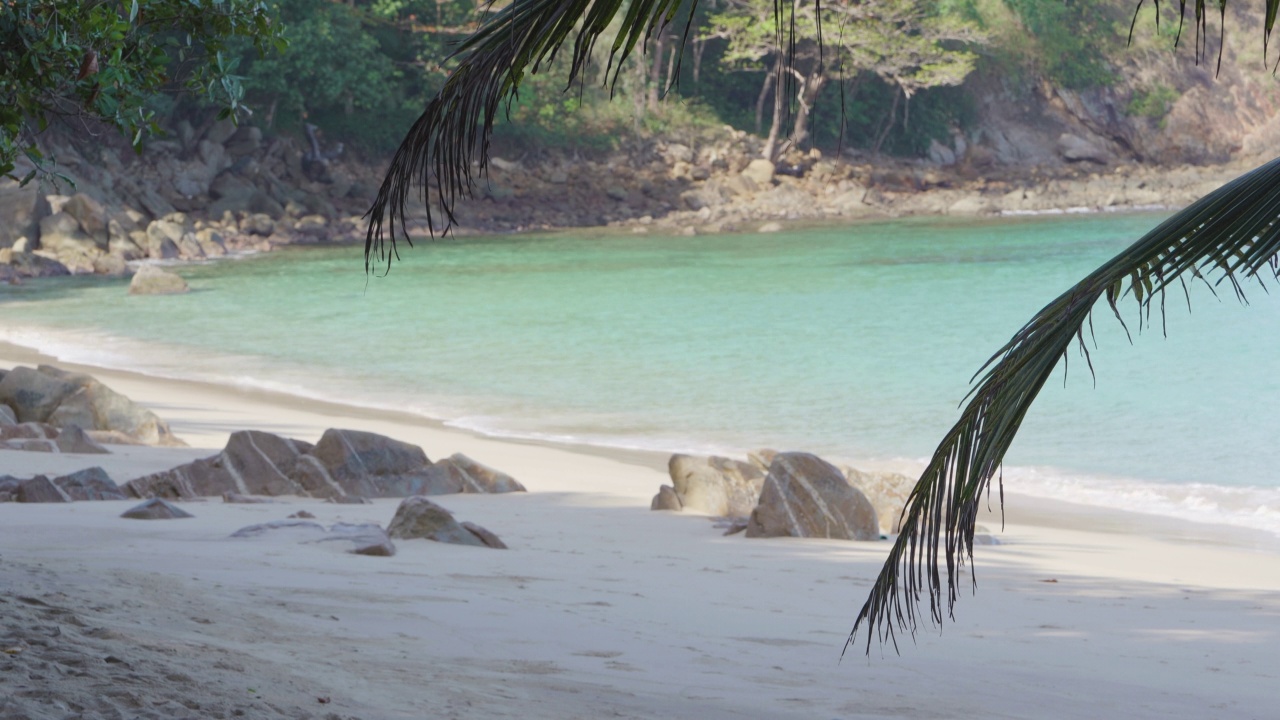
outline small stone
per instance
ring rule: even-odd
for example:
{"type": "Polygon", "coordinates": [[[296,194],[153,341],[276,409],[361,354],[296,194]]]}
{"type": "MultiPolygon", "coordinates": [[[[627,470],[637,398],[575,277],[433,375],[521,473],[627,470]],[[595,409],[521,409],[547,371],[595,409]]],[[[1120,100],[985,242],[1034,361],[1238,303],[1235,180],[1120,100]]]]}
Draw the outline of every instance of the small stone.
{"type": "Polygon", "coordinates": [[[160,498],[153,498],[125,511],[120,517],[125,518],[146,520],[165,519],[181,519],[195,517],[176,506],[160,498]]]}

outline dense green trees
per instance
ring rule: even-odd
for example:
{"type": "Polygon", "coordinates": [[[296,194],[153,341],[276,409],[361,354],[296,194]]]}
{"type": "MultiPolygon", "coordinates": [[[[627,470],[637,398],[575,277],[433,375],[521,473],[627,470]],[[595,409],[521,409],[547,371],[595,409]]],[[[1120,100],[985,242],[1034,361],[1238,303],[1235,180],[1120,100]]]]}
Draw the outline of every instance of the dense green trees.
{"type": "Polygon", "coordinates": [[[283,47],[278,24],[273,23],[264,3],[254,0],[10,0],[0,4],[0,175],[12,175],[24,154],[32,167],[21,174],[26,182],[48,167],[34,137],[55,119],[80,121],[83,128],[106,122],[138,145],[148,133],[157,130],[152,100],[158,94],[183,89],[199,93],[231,115],[239,110],[244,90],[235,74],[236,60],[228,51],[230,43],[240,38],[255,52],[283,47]]]}

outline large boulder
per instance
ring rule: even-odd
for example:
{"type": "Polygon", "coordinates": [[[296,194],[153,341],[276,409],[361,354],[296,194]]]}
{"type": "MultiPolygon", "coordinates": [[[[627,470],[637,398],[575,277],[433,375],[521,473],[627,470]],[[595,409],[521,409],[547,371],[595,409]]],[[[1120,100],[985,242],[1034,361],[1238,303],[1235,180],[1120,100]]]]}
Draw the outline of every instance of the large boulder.
{"type": "Polygon", "coordinates": [[[856,540],[874,540],[879,538],[880,530],[875,508],[861,492],[849,484],[845,477],[836,467],[809,453],[780,453],[774,458],[764,483],[759,502],[751,514],[746,530],[747,537],[805,537],[856,540]]]}
{"type": "Polygon", "coordinates": [[[758,158],[751,161],[741,173],[741,177],[749,180],[759,187],[766,188],[772,184],[776,170],[774,163],[766,159],[758,158]]]}
{"type": "Polygon", "coordinates": [[[64,399],[76,391],[78,387],[75,383],[53,375],[41,372],[34,368],[19,366],[8,372],[0,382],[0,402],[10,407],[14,412],[18,422],[45,422],[64,399]]]}
{"type": "Polygon", "coordinates": [[[490,493],[525,492],[526,488],[511,476],[482,464],[461,453],[457,453],[435,463],[434,467],[441,469],[448,474],[450,478],[456,479],[463,493],[490,493]]]}
{"type": "Polygon", "coordinates": [[[88,436],[79,425],[71,424],[61,429],[58,433],[55,441],[59,451],[63,453],[92,454],[109,454],[108,450],[88,436]]]}
{"type": "Polygon", "coordinates": [[[399,497],[456,493],[464,489],[460,478],[450,473],[448,468],[435,468],[420,447],[377,434],[355,430],[329,429],[323,435],[311,453],[318,462],[309,464],[342,488],[345,494],[366,497],[399,497]]]}
{"type": "Polygon", "coordinates": [[[504,474],[458,455],[433,465],[420,447],[369,432],[329,429],[315,445],[258,431],[240,431],[232,435],[222,453],[159,473],[137,478],[126,484],[127,492],[137,497],[193,498],[228,494],[273,496],[294,495],[340,500],[363,498],[399,497],[467,492],[506,492],[524,489],[517,481],[504,474]]]}
{"type": "MultiPolygon", "coordinates": [[[[454,518],[451,512],[423,496],[407,497],[400,505],[387,529],[387,533],[391,538],[404,539],[427,539],[439,542],[484,547],[494,547],[477,533],[465,527],[454,518]]],[[[492,536],[492,540],[497,540],[496,536],[492,536]]]]}
{"type": "Polygon", "coordinates": [[[181,276],[153,265],[142,265],[131,279],[128,293],[132,295],[180,294],[190,291],[187,283],[181,276]]]}
{"type": "MultiPolygon", "coordinates": [[[[58,427],[77,425],[87,431],[118,432],[146,444],[180,446],[185,443],[175,437],[167,424],[152,412],[139,406],[91,376],[83,373],[71,373],[51,366],[41,365],[32,373],[24,371],[16,388],[40,386],[56,394],[69,385],[72,392],[60,396],[56,407],[42,420],[58,427]]],[[[0,402],[8,402],[3,387],[19,369],[29,372],[30,368],[15,368],[0,384],[0,402]]]]}
{"type": "MultiPolygon", "coordinates": [[[[248,430],[232,433],[223,451],[217,455],[161,472],[131,480],[124,487],[134,497],[188,498],[218,496],[230,493],[245,495],[312,495],[290,475],[304,452],[312,449],[309,444],[265,432],[248,430]]],[[[336,491],[322,497],[340,494],[336,491]]]]}
{"type": "Polygon", "coordinates": [[[127,499],[118,486],[101,467],[93,467],[53,479],[52,484],[58,488],[65,496],[74,501],[119,500],[127,499]]]}
{"type": "MultiPolygon", "coordinates": [[[[765,480],[764,473],[753,464],[716,456],[704,457],[675,454],[669,460],[668,467],[674,492],[679,502],[680,509],[691,510],[721,517],[748,517],[755,507],[765,480]]],[[[653,503],[658,505],[658,497],[653,503]]],[[[671,504],[667,501],[664,508],[671,504]]]]}
{"type": "Polygon", "coordinates": [[[899,473],[875,472],[864,472],[848,466],[844,470],[850,484],[863,493],[875,508],[882,533],[891,534],[900,532],[901,515],[907,500],[917,481],[899,473]]]}

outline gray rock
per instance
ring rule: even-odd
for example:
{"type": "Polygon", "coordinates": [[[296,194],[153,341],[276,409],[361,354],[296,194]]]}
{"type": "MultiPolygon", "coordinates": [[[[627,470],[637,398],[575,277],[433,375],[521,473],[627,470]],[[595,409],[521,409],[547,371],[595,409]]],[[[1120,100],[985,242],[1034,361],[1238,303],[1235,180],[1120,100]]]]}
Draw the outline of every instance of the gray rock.
{"type": "Polygon", "coordinates": [[[7,404],[15,413],[18,422],[45,422],[63,400],[77,390],[77,384],[40,372],[33,368],[21,366],[11,369],[0,382],[0,403],[7,404]]]}
{"type": "Polygon", "coordinates": [[[916,483],[916,479],[897,473],[875,473],[865,472],[852,468],[843,468],[849,483],[863,493],[875,508],[882,533],[899,533],[901,515],[907,500],[916,483]]]}
{"type": "Polygon", "coordinates": [[[508,549],[508,546],[495,534],[483,527],[469,521],[463,521],[460,525],[475,536],[486,546],[495,549],[508,549]]]}
{"type": "Polygon", "coordinates": [[[373,433],[352,430],[330,429],[325,432],[311,453],[327,475],[349,495],[358,495],[366,497],[395,497],[462,492],[461,484],[442,468],[432,467],[429,460],[420,447],[373,433]]]}
{"type": "Polygon", "coordinates": [[[183,443],[173,435],[167,424],[150,411],[143,408],[89,375],[66,372],[54,367],[41,365],[38,369],[39,374],[63,382],[70,383],[77,389],[62,399],[55,410],[48,415],[47,422],[56,426],[78,425],[87,431],[118,432],[143,443],[182,447],[183,443]]]}
{"type": "Polygon", "coordinates": [[[62,209],[63,213],[75,219],[81,231],[91,238],[96,244],[98,248],[104,250],[108,247],[109,235],[108,225],[109,219],[108,215],[102,204],[92,197],[84,193],[76,193],[64,205],[62,209]]]}
{"type": "Polygon", "coordinates": [[[229,492],[222,495],[223,503],[234,504],[270,504],[278,502],[268,497],[255,496],[229,492]]]}
{"type": "Polygon", "coordinates": [[[125,484],[126,491],[136,497],[186,498],[220,496],[229,493],[244,495],[304,495],[309,494],[290,474],[303,453],[311,449],[309,444],[259,431],[239,431],[232,434],[222,452],[215,456],[198,460],[172,469],[132,480],[125,484]]]}
{"type": "Polygon", "coordinates": [[[683,509],[701,512],[714,516],[748,517],[755,507],[764,481],[764,474],[753,464],[720,457],[703,457],[675,454],[669,460],[668,467],[673,487],[683,509]]]}
{"type": "Polygon", "coordinates": [[[17,419],[13,409],[6,404],[0,402],[0,426],[9,426],[17,424],[17,419]]]}
{"type": "Polygon", "coordinates": [[[31,422],[25,422],[12,425],[0,426],[0,440],[29,439],[55,439],[58,434],[57,428],[47,423],[31,422]]]}
{"type": "Polygon", "coordinates": [[[28,439],[17,439],[5,441],[4,446],[9,449],[31,452],[39,452],[52,453],[57,452],[57,446],[52,440],[28,439]]]}
{"type": "Polygon", "coordinates": [[[187,283],[181,276],[152,265],[143,265],[134,275],[129,287],[129,295],[136,295],[181,294],[190,291],[187,283]]]}
{"type": "Polygon", "coordinates": [[[33,478],[23,482],[18,486],[15,498],[17,502],[26,503],[62,503],[71,502],[72,498],[45,475],[38,475],[33,478]]]}
{"type": "Polygon", "coordinates": [[[752,513],[746,531],[747,537],[808,537],[859,540],[874,540],[879,538],[879,523],[875,509],[864,495],[850,484],[837,468],[809,453],[781,453],[774,458],[764,484],[758,505],[752,513]]]}
{"type": "Polygon", "coordinates": [[[402,539],[426,539],[447,543],[484,547],[488,547],[479,537],[458,523],[450,512],[423,496],[413,496],[405,499],[398,508],[393,519],[387,529],[387,533],[391,538],[402,539]]]}
{"type": "Polygon", "coordinates": [[[262,213],[253,213],[243,218],[240,222],[240,231],[245,234],[261,236],[269,236],[275,231],[275,221],[270,214],[262,213]]]}
{"type": "Polygon", "coordinates": [[[526,492],[526,488],[511,476],[484,465],[460,453],[456,453],[435,463],[435,467],[445,469],[454,478],[458,480],[462,493],[493,493],[526,492]]]}
{"type": "Polygon", "coordinates": [[[126,499],[118,486],[101,467],[93,467],[55,478],[52,483],[64,493],[71,501],[121,500],[126,499]]]}
{"type": "Polygon", "coordinates": [[[160,498],[152,498],[122,513],[121,518],[148,520],[191,518],[195,516],[160,498]]]}
{"type": "Polygon", "coordinates": [[[750,180],[760,187],[767,187],[772,184],[775,173],[775,167],[774,163],[766,159],[758,158],[751,161],[741,173],[742,177],[750,180]]]}
{"type": "Polygon", "coordinates": [[[223,119],[215,122],[205,132],[204,139],[212,143],[221,145],[234,135],[237,130],[236,124],[231,119],[223,119]]]}
{"type": "Polygon", "coordinates": [[[298,541],[314,539],[324,534],[326,530],[321,524],[304,520],[276,520],[244,527],[231,534],[231,538],[258,538],[270,535],[278,536],[283,533],[292,534],[298,541]]]}
{"type": "Polygon", "coordinates": [[[1093,143],[1081,137],[1068,133],[1062,133],[1057,142],[1057,152],[1065,159],[1072,162],[1087,161],[1104,165],[1108,164],[1110,159],[1107,152],[1093,143]]]}
{"type": "Polygon", "coordinates": [[[682,510],[683,506],[673,487],[669,485],[662,485],[657,493],[651,502],[651,510],[667,510],[678,511],[682,510]]]}
{"type": "Polygon", "coordinates": [[[324,536],[312,541],[316,543],[329,542],[337,542],[349,546],[348,552],[355,554],[384,557],[395,556],[396,548],[386,532],[378,524],[355,524],[339,523],[332,526],[324,536]]]}
{"type": "Polygon", "coordinates": [[[56,439],[56,444],[60,452],[65,453],[94,454],[109,454],[108,450],[90,438],[80,426],[75,424],[70,424],[61,428],[56,439]]]}

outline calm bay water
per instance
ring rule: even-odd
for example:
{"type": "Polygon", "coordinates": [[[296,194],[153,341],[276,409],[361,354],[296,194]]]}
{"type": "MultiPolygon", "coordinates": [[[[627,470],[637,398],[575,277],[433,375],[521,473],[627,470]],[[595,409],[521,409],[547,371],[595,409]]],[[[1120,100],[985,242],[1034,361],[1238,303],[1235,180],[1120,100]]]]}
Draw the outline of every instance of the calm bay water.
{"type": "MultiPolygon", "coordinates": [[[[1112,215],[969,221],[913,220],[797,230],[773,234],[673,238],[591,232],[424,243],[406,252],[387,277],[365,278],[359,248],[296,250],[182,269],[194,292],[175,297],[128,297],[123,282],[75,278],[0,289],[0,338],[39,348],[64,359],[410,411],[487,433],[640,448],[738,453],[759,447],[803,449],[850,462],[925,458],[956,418],[971,375],[1037,309],[1158,222],[1158,216],[1112,215]]],[[[1280,302],[1255,289],[1248,308],[1197,287],[1189,315],[1181,293],[1169,298],[1167,340],[1157,327],[1129,340],[1107,309],[1096,316],[1095,385],[1082,359],[1073,355],[1069,376],[1044,390],[1008,460],[1010,490],[1280,531],[1280,455],[1272,439],[1280,424],[1275,359],[1280,356],[1280,302]]]]}

